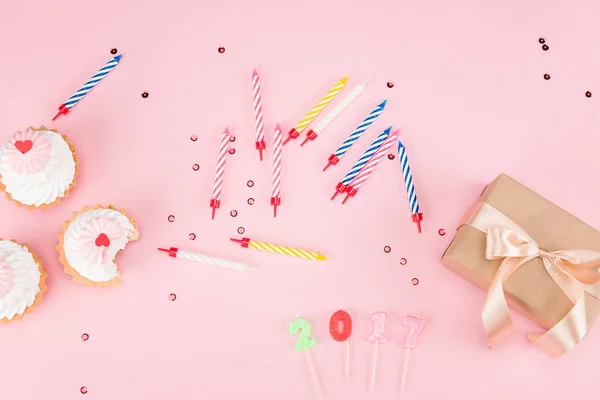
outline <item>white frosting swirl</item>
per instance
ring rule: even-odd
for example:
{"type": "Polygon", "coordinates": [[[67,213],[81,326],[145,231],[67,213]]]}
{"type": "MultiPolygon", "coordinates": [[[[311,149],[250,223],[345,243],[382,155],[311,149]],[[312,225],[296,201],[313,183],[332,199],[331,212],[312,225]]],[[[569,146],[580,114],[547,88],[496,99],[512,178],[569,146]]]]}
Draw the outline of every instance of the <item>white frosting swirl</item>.
{"type": "Polygon", "coordinates": [[[60,134],[47,130],[39,130],[51,144],[50,158],[41,172],[30,174],[14,170],[9,163],[2,158],[7,156],[8,142],[4,143],[0,149],[0,180],[13,199],[28,206],[38,206],[52,203],[65,194],[72,184],[75,177],[76,165],[73,154],[67,142],[60,134]]]}
{"type": "Polygon", "coordinates": [[[24,313],[27,307],[33,305],[37,294],[40,292],[39,284],[41,277],[41,273],[39,269],[39,265],[35,260],[32,254],[26,247],[7,240],[0,240],[0,280],[3,285],[2,296],[0,296],[0,320],[6,318],[10,320],[16,315],[20,315],[24,313]]]}
{"type": "Polygon", "coordinates": [[[96,208],[79,214],[70,223],[64,235],[63,246],[65,256],[69,265],[85,278],[95,282],[107,282],[119,276],[114,260],[118,251],[124,249],[128,241],[137,239],[138,233],[128,217],[116,210],[108,208],[96,208]],[[98,236],[103,234],[111,240],[109,246],[97,246],[96,241],[98,236]]]}

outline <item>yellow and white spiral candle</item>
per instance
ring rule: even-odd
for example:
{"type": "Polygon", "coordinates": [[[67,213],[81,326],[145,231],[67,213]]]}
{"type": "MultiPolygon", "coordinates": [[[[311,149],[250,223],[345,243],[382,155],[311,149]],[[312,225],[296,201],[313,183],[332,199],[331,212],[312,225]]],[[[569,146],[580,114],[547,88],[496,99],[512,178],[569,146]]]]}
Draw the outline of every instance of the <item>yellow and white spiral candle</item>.
{"type": "Polygon", "coordinates": [[[339,93],[343,89],[347,82],[350,76],[346,76],[336,83],[326,94],[306,115],[294,128],[292,128],[288,134],[288,138],[285,140],[284,145],[292,139],[296,139],[300,134],[316,117],[339,93]]]}
{"type": "Polygon", "coordinates": [[[266,252],[273,253],[315,261],[320,261],[327,260],[327,257],[319,253],[313,251],[290,247],[282,245],[272,244],[247,238],[239,239],[231,238],[230,240],[241,244],[242,247],[249,248],[266,252]]]}

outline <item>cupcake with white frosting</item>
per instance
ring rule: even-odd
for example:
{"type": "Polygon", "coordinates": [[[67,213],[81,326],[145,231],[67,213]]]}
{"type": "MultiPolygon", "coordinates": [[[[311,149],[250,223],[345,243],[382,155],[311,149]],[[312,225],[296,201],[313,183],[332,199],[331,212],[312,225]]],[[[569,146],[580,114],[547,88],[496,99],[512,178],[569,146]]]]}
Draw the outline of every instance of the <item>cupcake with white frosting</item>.
{"type": "Polygon", "coordinates": [[[92,207],[86,207],[81,211],[73,214],[72,219],[64,224],[63,231],[59,236],[59,243],[57,247],[60,261],[63,265],[66,273],[70,274],[75,281],[91,286],[106,286],[118,283],[120,278],[115,259],[118,252],[124,249],[127,243],[138,239],[139,234],[134,220],[128,217],[122,210],[118,210],[111,206],[104,207],[100,205],[92,207]]]}
{"type": "Polygon", "coordinates": [[[44,208],[52,204],[58,203],[62,198],[66,197],[74,186],[77,173],[77,161],[74,148],[68,141],[67,137],[54,130],[50,130],[42,126],[37,129],[31,127],[23,132],[19,131],[15,133],[4,143],[0,147],[0,189],[4,190],[9,198],[32,209],[37,208],[44,208]]]}
{"type": "Polygon", "coordinates": [[[47,276],[40,260],[26,245],[22,245],[14,241],[0,239],[0,322],[6,323],[21,319],[23,315],[32,311],[35,306],[41,301],[42,295],[46,289],[45,280],[47,276]]]}

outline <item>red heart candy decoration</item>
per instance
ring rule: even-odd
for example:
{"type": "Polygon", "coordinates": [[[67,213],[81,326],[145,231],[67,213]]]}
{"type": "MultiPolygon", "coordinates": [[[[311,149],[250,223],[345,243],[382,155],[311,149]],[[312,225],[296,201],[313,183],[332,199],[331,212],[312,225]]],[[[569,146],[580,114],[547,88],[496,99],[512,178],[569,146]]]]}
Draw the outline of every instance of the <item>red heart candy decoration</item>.
{"type": "Polygon", "coordinates": [[[27,153],[32,148],[33,144],[31,140],[26,140],[24,141],[16,141],[15,143],[15,147],[23,154],[27,153]]]}
{"type": "Polygon", "coordinates": [[[108,247],[110,244],[110,240],[106,234],[102,233],[96,238],[95,242],[96,246],[101,247],[99,246],[103,246],[108,247]]]}

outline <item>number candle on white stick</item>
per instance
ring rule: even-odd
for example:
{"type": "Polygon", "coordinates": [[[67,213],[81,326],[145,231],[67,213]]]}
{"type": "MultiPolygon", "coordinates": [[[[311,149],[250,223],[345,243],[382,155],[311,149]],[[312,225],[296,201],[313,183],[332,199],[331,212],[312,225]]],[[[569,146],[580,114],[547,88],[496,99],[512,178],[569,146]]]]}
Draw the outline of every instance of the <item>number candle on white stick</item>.
{"type": "Polygon", "coordinates": [[[330,333],[333,339],[340,342],[345,342],[345,374],[348,381],[350,380],[350,349],[349,338],[352,332],[352,320],[349,314],[343,310],[337,310],[332,316],[330,320],[330,333]]]}
{"type": "Polygon", "coordinates": [[[311,326],[309,322],[302,318],[296,318],[291,323],[288,328],[289,333],[293,335],[297,334],[300,330],[300,336],[297,341],[295,347],[295,351],[304,351],[307,359],[308,368],[312,378],[318,400],[323,398],[321,387],[319,381],[309,349],[316,346],[316,340],[310,337],[311,331],[311,326]]]}
{"type": "Polygon", "coordinates": [[[404,346],[404,353],[400,383],[401,392],[404,392],[408,370],[410,351],[416,348],[416,342],[418,337],[425,325],[425,320],[424,320],[413,314],[409,314],[403,318],[402,323],[404,326],[411,327],[405,339],[404,346]]]}
{"type": "Polygon", "coordinates": [[[374,349],[372,365],[370,384],[370,390],[374,391],[377,370],[378,356],[378,344],[386,344],[387,340],[383,336],[385,328],[385,323],[387,315],[387,312],[383,311],[372,313],[371,320],[373,323],[373,332],[367,339],[368,342],[375,345],[374,349]]]}

